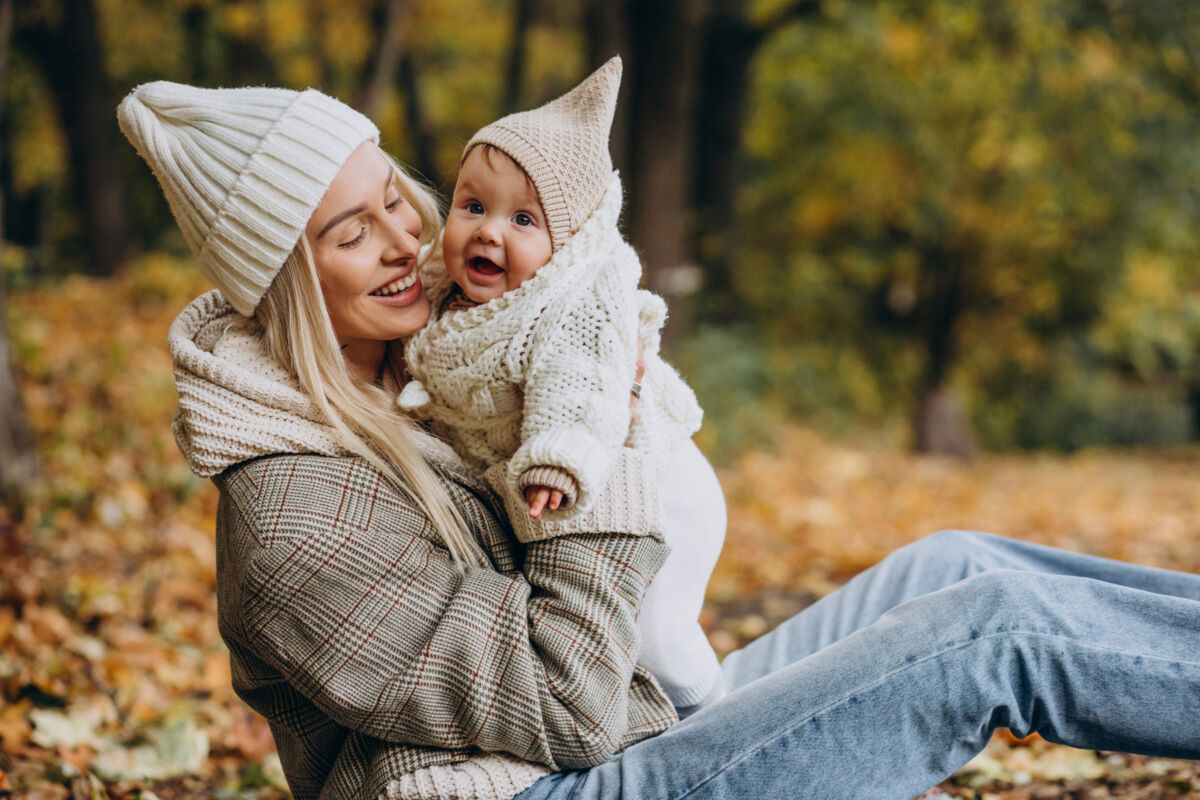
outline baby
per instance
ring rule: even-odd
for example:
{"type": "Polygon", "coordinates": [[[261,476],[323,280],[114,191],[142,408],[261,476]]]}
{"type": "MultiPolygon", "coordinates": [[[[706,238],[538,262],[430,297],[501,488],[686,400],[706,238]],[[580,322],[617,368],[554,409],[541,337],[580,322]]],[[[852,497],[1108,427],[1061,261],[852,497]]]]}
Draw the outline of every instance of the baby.
{"type": "MultiPolygon", "coordinates": [[[[666,307],[659,297],[636,288],[642,274],[637,255],[618,232],[622,188],[609,156],[608,140],[621,73],[621,60],[615,57],[568,94],[538,109],[510,115],[480,130],[467,144],[442,238],[442,262],[434,261],[423,275],[437,318],[407,342],[405,356],[412,377],[399,396],[398,404],[432,421],[469,462],[480,468],[507,461],[512,496],[526,498],[529,515],[550,525],[577,522],[578,530],[604,530],[603,521],[586,519],[594,498],[604,487],[617,450],[625,444],[644,451],[657,469],[671,555],[647,590],[638,620],[643,642],[639,662],[652,672],[683,717],[724,694],[718,662],[697,620],[705,589],[724,537],[725,507],[717,476],[691,439],[702,417],[692,391],[657,352],[666,307]],[[639,385],[634,382],[640,346],[646,367],[639,385]],[[630,391],[640,396],[631,416],[630,391]]],[[[624,502],[651,504],[658,499],[627,497],[624,502]]]]}

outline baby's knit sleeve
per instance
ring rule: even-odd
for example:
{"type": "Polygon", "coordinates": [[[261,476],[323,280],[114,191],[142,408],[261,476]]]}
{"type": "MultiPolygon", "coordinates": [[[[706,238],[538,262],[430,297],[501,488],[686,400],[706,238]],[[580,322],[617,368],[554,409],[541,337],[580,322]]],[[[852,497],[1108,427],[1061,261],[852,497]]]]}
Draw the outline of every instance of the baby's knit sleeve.
{"type": "Polygon", "coordinates": [[[623,445],[630,427],[630,392],[636,367],[637,349],[637,313],[633,295],[634,287],[623,281],[617,270],[605,270],[602,265],[592,273],[595,279],[559,308],[544,315],[535,328],[526,361],[525,392],[520,446],[509,463],[509,477],[515,490],[528,483],[527,471],[548,467],[560,469],[573,479],[578,491],[572,505],[554,514],[566,517],[585,512],[606,481],[617,449],[623,445]]]}

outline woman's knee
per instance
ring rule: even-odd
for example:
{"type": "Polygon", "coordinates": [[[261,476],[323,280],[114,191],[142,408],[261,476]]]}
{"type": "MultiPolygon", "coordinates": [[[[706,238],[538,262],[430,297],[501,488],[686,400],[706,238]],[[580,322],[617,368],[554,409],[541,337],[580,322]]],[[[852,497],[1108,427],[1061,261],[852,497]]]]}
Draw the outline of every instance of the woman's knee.
{"type": "Polygon", "coordinates": [[[963,578],[976,571],[979,561],[978,557],[983,548],[982,542],[986,535],[970,531],[956,530],[942,530],[919,539],[899,549],[889,556],[889,561],[906,560],[923,569],[938,569],[945,574],[963,578]]]}
{"type": "Polygon", "coordinates": [[[971,610],[971,616],[981,623],[986,623],[996,632],[1022,630],[1029,632],[1055,632],[1063,612],[1061,577],[1014,569],[997,568],[984,571],[967,578],[954,587],[956,598],[953,602],[971,610]]]}

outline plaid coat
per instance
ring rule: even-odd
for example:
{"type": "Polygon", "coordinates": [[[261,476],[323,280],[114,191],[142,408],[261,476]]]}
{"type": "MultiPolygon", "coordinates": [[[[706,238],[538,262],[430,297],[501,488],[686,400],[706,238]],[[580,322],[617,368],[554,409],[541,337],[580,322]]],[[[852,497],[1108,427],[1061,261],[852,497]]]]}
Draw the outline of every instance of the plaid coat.
{"type": "Polygon", "coordinates": [[[497,568],[456,571],[426,519],[362,460],[311,455],[278,455],[238,465],[219,476],[218,555],[220,630],[231,652],[235,690],[269,720],[294,798],[375,798],[397,777],[422,767],[465,760],[482,751],[501,751],[553,769],[595,766],[615,751],[671,726],[676,715],[656,683],[635,663],[638,644],[635,620],[640,597],[665,555],[665,546],[653,537],[631,535],[571,534],[520,545],[505,524],[490,491],[466,474],[446,475],[447,487],[497,568]]]}
{"type": "MultiPolygon", "coordinates": [[[[217,567],[220,631],[231,653],[234,689],[268,720],[295,800],[415,794],[404,789],[453,763],[467,771],[504,761],[526,786],[540,771],[587,767],[677,721],[674,710],[654,679],[635,663],[639,645],[635,620],[644,590],[665,557],[660,510],[628,499],[643,496],[653,470],[639,453],[626,448],[618,458],[606,497],[591,515],[558,528],[529,520],[521,499],[505,491],[503,467],[478,477],[426,436],[417,440],[495,568],[457,569],[427,519],[368,463],[345,453],[297,386],[269,358],[229,305],[215,291],[197,299],[180,314],[169,332],[179,403],[173,429],[193,471],[214,480],[218,488],[217,567]]],[[[441,790],[421,783],[415,795],[440,798],[441,790]]],[[[506,797],[521,791],[496,789],[489,796],[506,797]]]]}

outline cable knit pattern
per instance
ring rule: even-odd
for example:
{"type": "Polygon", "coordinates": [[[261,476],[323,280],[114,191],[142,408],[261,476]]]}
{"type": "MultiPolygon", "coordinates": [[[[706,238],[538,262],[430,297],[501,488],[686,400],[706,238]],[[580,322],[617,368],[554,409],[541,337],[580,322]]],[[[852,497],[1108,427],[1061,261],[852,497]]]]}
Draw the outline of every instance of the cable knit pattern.
{"type": "MultiPolygon", "coordinates": [[[[466,458],[479,468],[506,461],[513,490],[520,489],[521,475],[534,467],[555,467],[567,471],[578,485],[578,498],[565,510],[546,513],[548,518],[564,519],[586,512],[608,475],[613,453],[627,441],[660,464],[700,427],[701,411],[691,390],[658,353],[661,326],[665,320],[665,306],[659,297],[637,289],[641,274],[638,257],[617,230],[622,195],[619,177],[613,172],[600,205],[537,274],[517,288],[475,308],[445,313],[413,337],[406,347],[406,359],[413,378],[398,397],[399,405],[436,422],[466,458]],[[639,330],[643,341],[646,369],[636,420],[630,425],[629,398],[636,366],[639,330]]],[[[432,298],[445,297],[445,278],[433,279],[432,298]]]]}

